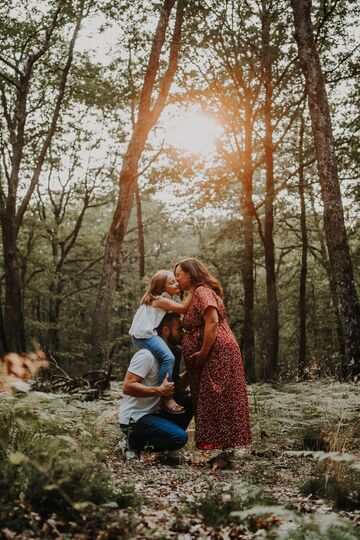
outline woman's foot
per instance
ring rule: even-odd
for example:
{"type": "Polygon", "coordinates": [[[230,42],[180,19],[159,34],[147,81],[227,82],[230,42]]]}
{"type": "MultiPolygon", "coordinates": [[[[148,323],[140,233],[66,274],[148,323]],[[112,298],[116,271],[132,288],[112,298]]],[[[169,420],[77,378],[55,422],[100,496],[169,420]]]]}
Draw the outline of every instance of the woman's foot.
{"type": "Polygon", "coordinates": [[[163,409],[167,412],[173,414],[180,414],[184,412],[184,407],[180,405],[172,398],[167,400],[163,400],[163,409]]]}

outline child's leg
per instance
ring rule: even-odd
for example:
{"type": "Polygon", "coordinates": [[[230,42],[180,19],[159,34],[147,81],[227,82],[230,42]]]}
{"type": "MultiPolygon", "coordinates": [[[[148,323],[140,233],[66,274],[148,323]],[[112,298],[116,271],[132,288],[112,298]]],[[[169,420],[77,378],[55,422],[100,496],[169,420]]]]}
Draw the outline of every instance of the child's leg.
{"type": "Polygon", "coordinates": [[[175,357],[171,350],[162,338],[157,335],[155,335],[145,339],[139,339],[132,336],[132,341],[134,345],[138,348],[145,348],[151,351],[158,359],[160,363],[159,372],[159,383],[161,384],[165,377],[166,373],[169,373],[169,381],[172,381],[174,365],[175,363],[175,357]]]}
{"type": "MultiPolygon", "coordinates": [[[[149,350],[157,357],[160,362],[159,371],[159,384],[162,383],[167,373],[169,374],[169,381],[173,382],[173,372],[175,361],[175,356],[162,338],[158,334],[146,339],[140,339],[132,337],[132,340],[135,347],[140,348],[145,348],[149,350]]],[[[183,413],[184,409],[181,405],[177,404],[175,400],[171,397],[167,398],[163,398],[165,408],[172,414],[179,414],[183,413]]]]}
{"type": "Polygon", "coordinates": [[[182,350],[181,346],[177,345],[175,345],[172,349],[172,351],[175,357],[175,361],[173,371],[173,379],[172,379],[175,384],[175,385],[179,385],[180,381],[180,367],[182,355],[182,350]]]}

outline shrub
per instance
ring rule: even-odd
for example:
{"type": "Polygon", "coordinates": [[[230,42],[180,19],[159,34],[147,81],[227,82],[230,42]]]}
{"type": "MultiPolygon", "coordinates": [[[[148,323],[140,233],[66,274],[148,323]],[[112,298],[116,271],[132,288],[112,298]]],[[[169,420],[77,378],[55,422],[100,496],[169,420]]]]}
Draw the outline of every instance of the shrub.
{"type": "Polygon", "coordinates": [[[66,403],[63,396],[57,398],[30,395],[19,399],[13,396],[2,402],[0,408],[2,419],[0,423],[0,528],[6,526],[19,531],[26,526],[29,520],[33,521],[34,512],[40,524],[53,514],[65,520],[78,521],[86,514],[99,507],[111,509],[120,507],[137,506],[141,503],[132,485],[117,486],[104,462],[107,451],[105,444],[111,442],[111,436],[103,437],[100,429],[95,423],[100,415],[94,414],[96,405],[89,405],[70,401],[66,403]]]}
{"type": "Polygon", "coordinates": [[[239,482],[228,486],[219,486],[209,483],[208,488],[205,494],[189,505],[190,512],[200,513],[206,525],[210,525],[215,527],[220,526],[224,526],[232,522],[231,513],[246,508],[262,498],[262,493],[260,488],[243,482],[239,482]]]}
{"type": "Polygon", "coordinates": [[[327,499],[333,502],[336,508],[342,510],[353,510],[360,509],[360,474],[355,471],[347,470],[341,475],[333,473],[329,476],[322,466],[318,471],[316,476],[312,476],[301,485],[301,492],[305,495],[312,495],[321,498],[327,499]]]}
{"type": "Polygon", "coordinates": [[[351,522],[339,519],[334,520],[326,516],[319,516],[301,520],[296,528],[287,531],[284,535],[279,538],[282,540],[360,540],[360,531],[353,526],[351,522]]]}

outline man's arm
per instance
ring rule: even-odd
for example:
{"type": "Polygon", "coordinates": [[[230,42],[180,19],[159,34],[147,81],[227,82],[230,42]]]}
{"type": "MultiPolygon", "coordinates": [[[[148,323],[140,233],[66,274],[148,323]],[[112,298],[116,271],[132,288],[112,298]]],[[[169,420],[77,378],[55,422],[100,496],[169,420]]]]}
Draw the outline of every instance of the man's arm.
{"type": "Polygon", "coordinates": [[[128,371],[126,374],[123,387],[123,394],[128,395],[134,397],[145,397],[160,396],[169,397],[173,395],[174,391],[174,383],[168,381],[169,379],[169,374],[166,374],[164,380],[160,386],[154,387],[147,386],[142,384],[143,378],[128,371]]]}

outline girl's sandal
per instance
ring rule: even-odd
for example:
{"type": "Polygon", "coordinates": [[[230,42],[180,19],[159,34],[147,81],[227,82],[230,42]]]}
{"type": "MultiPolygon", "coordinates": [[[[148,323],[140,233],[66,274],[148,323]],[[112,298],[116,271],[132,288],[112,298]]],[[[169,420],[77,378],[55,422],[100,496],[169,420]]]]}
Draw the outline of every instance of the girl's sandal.
{"type": "Polygon", "coordinates": [[[163,402],[162,409],[167,412],[171,414],[181,414],[185,412],[185,408],[182,406],[178,404],[175,405],[171,407],[167,407],[166,404],[166,402],[163,402]]]}

